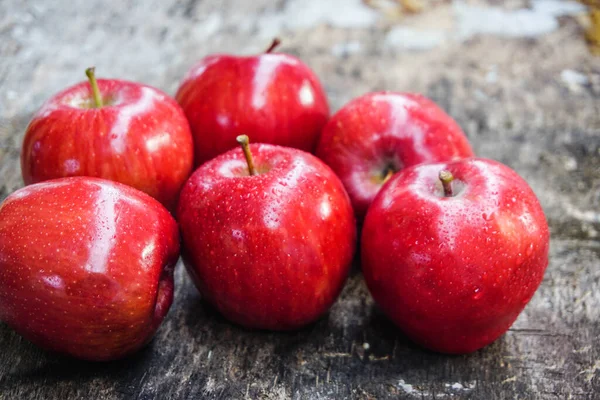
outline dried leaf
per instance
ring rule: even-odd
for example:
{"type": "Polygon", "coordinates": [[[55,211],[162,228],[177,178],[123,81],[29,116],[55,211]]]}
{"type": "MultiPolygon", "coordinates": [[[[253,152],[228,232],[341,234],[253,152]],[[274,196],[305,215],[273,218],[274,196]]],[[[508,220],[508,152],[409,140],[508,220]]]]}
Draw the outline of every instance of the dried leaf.
{"type": "Polygon", "coordinates": [[[591,24],[586,33],[586,38],[589,44],[591,52],[596,55],[600,55],[600,6],[591,5],[589,15],[591,24]]]}
{"type": "Polygon", "coordinates": [[[388,18],[396,19],[407,13],[419,13],[426,9],[431,0],[362,0],[363,4],[375,9],[382,11],[388,18]]]}
{"type": "Polygon", "coordinates": [[[423,11],[425,7],[425,4],[423,0],[396,0],[406,12],[413,13],[417,13],[423,11]]]}

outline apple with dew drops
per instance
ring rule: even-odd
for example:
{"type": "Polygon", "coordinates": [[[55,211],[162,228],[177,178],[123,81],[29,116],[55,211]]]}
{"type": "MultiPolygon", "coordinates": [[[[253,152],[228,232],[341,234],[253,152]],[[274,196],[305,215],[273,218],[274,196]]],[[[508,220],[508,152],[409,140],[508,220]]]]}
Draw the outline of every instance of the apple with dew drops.
{"type": "Polygon", "coordinates": [[[296,329],[314,321],[326,312],[338,296],[347,277],[355,249],[356,230],[352,207],[343,186],[331,169],[314,156],[301,150],[266,144],[248,145],[247,135],[238,137],[244,150],[233,149],[204,164],[194,172],[183,188],[177,213],[183,240],[183,257],[186,268],[203,297],[229,319],[246,327],[275,330],[296,329]]]}
{"type": "Polygon", "coordinates": [[[176,98],[190,122],[195,144],[195,164],[199,165],[236,146],[235,140],[240,132],[245,132],[256,142],[274,144],[301,149],[310,152],[314,151],[321,131],[329,116],[329,109],[325,93],[315,73],[299,59],[291,55],[272,52],[280,43],[276,38],[265,53],[251,56],[240,56],[225,54],[210,55],[204,58],[188,72],[177,91],[176,98]]]}
{"type": "Polygon", "coordinates": [[[107,179],[126,184],[143,191],[158,200],[170,210],[174,210],[181,187],[190,174],[193,166],[193,143],[188,121],[178,104],[165,93],[152,87],[133,82],[111,79],[96,80],[93,67],[86,71],[90,83],[82,82],[66,89],[49,99],[34,116],[26,131],[21,153],[22,176],[26,185],[52,179],[71,176],[89,176],[107,179]]]}
{"type": "Polygon", "coordinates": [[[370,204],[383,185],[394,173],[414,165],[429,162],[449,161],[473,156],[470,144],[458,124],[432,101],[418,94],[387,92],[376,92],[366,94],[351,101],[333,116],[324,128],[315,154],[333,169],[343,182],[352,202],[358,220],[362,221],[370,204]]]}
{"type": "Polygon", "coordinates": [[[367,285],[375,300],[392,321],[410,338],[427,348],[444,353],[468,353],[488,345],[506,332],[529,301],[540,284],[548,263],[549,233],[545,215],[534,193],[524,180],[507,166],[491,160],[474,158],[448,163],[423,164],[403,170],[390,179],[373,201],[364,222],[361,247],[362,269],[367,285]]]}
{"type": "Polygon", "coordinates": [[[179,256],[179,234],[175,220],[159,202],[138,190],[112,181],[87,177],[71,177],[47,181],[25,187],[8,196],[0,206],[0,319],[31,342],[45,349],[88,360],[101,361],[121,358],[136,351],[149,342],[170,308],[173,298],[173,270],[179,256]]]}

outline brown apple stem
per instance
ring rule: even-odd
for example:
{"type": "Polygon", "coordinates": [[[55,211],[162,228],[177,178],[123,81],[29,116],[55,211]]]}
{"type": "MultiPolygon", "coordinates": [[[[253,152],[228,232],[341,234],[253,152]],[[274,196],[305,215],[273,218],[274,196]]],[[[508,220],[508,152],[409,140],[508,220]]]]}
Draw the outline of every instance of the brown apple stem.
{"type": "Polygon", "coordinates": [[[265,52],[266,53],[270,53],[274,50],[281,44],[281,40],[278,38],[274,38],[271,44],[265,52]]]}
{"type": "Polygon", "coordinates": [[[389,168],[388,167],[387,172],[382,181],[382,184],[385,183],[394,175],[395,171],[393,169],[389,168]]]}
{"type": "Polygon", "coordinates": [[[439,174],[439,178],[442,183],[443,188],[445,197],[449,197],[453,196],[452,182],[454,179],[454,177],[450,171],[446,170],[442,170],[439,174]]]}
{"type": "Polygon", "coordinates": [[[96,108],[99,108],[103,106],[103,102],[100,93],[95,76],[95,67],[91,67],[86,69],[85,73],[88,78],[92,91],[94,100],[94,104],[96,108]]]}
{"type": "Polygon", "coordinates": [[[249,175],[256,175],[256,173],[251,152],[249,146],[249,137],[246,135],[239,135],[236,139],[237,141],[241,146],[245,156],[248,166],[249,175]]]}

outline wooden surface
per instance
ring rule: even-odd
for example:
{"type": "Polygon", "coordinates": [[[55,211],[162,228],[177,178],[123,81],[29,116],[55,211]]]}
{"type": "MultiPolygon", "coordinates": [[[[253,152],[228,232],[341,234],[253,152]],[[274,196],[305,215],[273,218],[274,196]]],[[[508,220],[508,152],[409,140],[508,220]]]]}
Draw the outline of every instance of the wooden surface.
{"type": "MultiPolygon", "coordinates": [[[[118,362],[95,364],[76,361],[40,351],[0,323],[0,399],[284,399],[461,398],[486,399],[600,399],[600,61],[589,55],[575,17],[558,17],[559,28],[532,37],[506,38],[499,32],[465,39],[452,35],[470,21],[455,21],[456,8],[439,2],[421,15],[398,20],[379,18],[349,22],[331,17],[344,12],[336,9],[324,20],[305,22],[293,7],[297,1],[189,0],[181,3],[161,1],[135,2],[1,0],[0,9],[0,200],[22,185],[18,161],[21,139],[30,117],[46,98],[67,86],[84,79],[83,69],[96,64],[98,75],[141,81],[174,93],[182,74],[199,58],[212,52],[252,53],[267,46],[270,36],[278,32],[284,40],[282,50],[302,57],[323,80],[334,111],[354,96],[376,89],[419,91],[433,98],[463,125],[478,155],[497,159],[517,170],[531,184],[547,213],[552,235],[550,264],[540,289],[509,332],[492,345],[471,355],[451,357],[428,352],[410,343],[376,310],[356,266],[340,298],[329,314],[314,325],[294,333],[251,332],[232,325],[204,305],[180,265],[176,275],[177,290],[174,305],[153,342],[139,354],[118,362]],[[394,42],[387,33],[398,25],[416,29],[443,28],[443,44],[412,43],[410,35],[394,42]]],[[[507,8],[528,7],[528,1],[510,1],[507,8]]],[[[306,1],[306,7],[314,6],[315,0],[306,1]]],[[[493,7],[503,2],[489,1],[493,7]]]]}

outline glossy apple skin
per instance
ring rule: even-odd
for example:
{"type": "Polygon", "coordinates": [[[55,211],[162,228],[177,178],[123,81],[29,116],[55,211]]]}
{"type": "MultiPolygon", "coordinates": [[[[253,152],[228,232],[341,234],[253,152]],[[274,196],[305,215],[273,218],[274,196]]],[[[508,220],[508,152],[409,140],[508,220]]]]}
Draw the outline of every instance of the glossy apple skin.
{"type": "Polygon", "coordinates": [[[90,108],[92,95],[89,82],[82,82],[59,93],[47,101],[34,116],[26,131],[21,154],[22,179],[28,184],[69,176],[92,176],[120,182],[143,191],[158,200],[170,210],[175,208],[181,187],[192,171],[193,163],[193,143],[189,125],[183,112],[174,99],[155,88],[127,81],[99,79],[98,83],[99,89],[107,105],[100,108],[90,108]]]}
{"type": "Polygon", "coordinates": [[[509,168],[494,161],[482,159],[470,159],[456,162],[421,165],[404,170],[394,176],[376,197],[367,214],[363,227],[361,252],[364,277],[375,300],[406,335],[426,348],[445,353],[469,353],[488,345],[506,332],[529,301],[540,284],[548,263],[549,231],[543,211],[535,195],[525,181],[509,168]],[[443,169],[449,170],[458,181],[453,182],[457,196],[445,198],[437,175],[443,169]]]}
{"type": "Polygon", "coordinates": [[[52,180],[25,187],[13,193],[0,206],[0,319],[24,337],[40,347],[82,359],[98,361],[117,359],[136,351],[150,340],[169,309],[173,298],[173,270],[179,256],[179,237],[176,223],[167,210],[154,199],[131,187],[101,179],[81,177],[52,180]]]}
{"type": "Polygon", "coordinates": [[[248,176],[245,158],[240,149],[234,149],[204,164],[193,174],[183,188],[178,209],[178,219],[183,240],[183,257],[187,270],[204,298],[211,303],[228,319],[249,328],[284,330],[299,328],[315,320],[328,310],[339,294],[347,276],[355,249],[356,231],[352,208],[342,184],[330,169],[314,156],[299,150],[264,144],[255,144],[250,146],[260,175],[248,176]]]}
{"type": "Polygon", "coordinates": [[[457,123],[432,101],[418,94],[387,92],[374,92],[359,97],[351,101],[336,113],[324,127],[316,153],[341,179],[350,197],[358,220],[362,221],[370,204],[384,183],[387,167],[397,171],[420,163],[449,161],[473,156],[473,152],[466,137],[457,123]]]}
{"type": "Polygon", "coordinates": [[[316,75],[297,58],[284,54],[268,53],[249,57],[241,57],[230,55],[213,55],[204,58],[190,70],[179,87],[176,97],[190,123],[195,143],[195,164],[199,165],[236,146],[235,136],[246,133],[254,142],[267,143],[297,148],[310,152],[314,151],[321,131],[330,116],[326,96],[316,75]]]}

